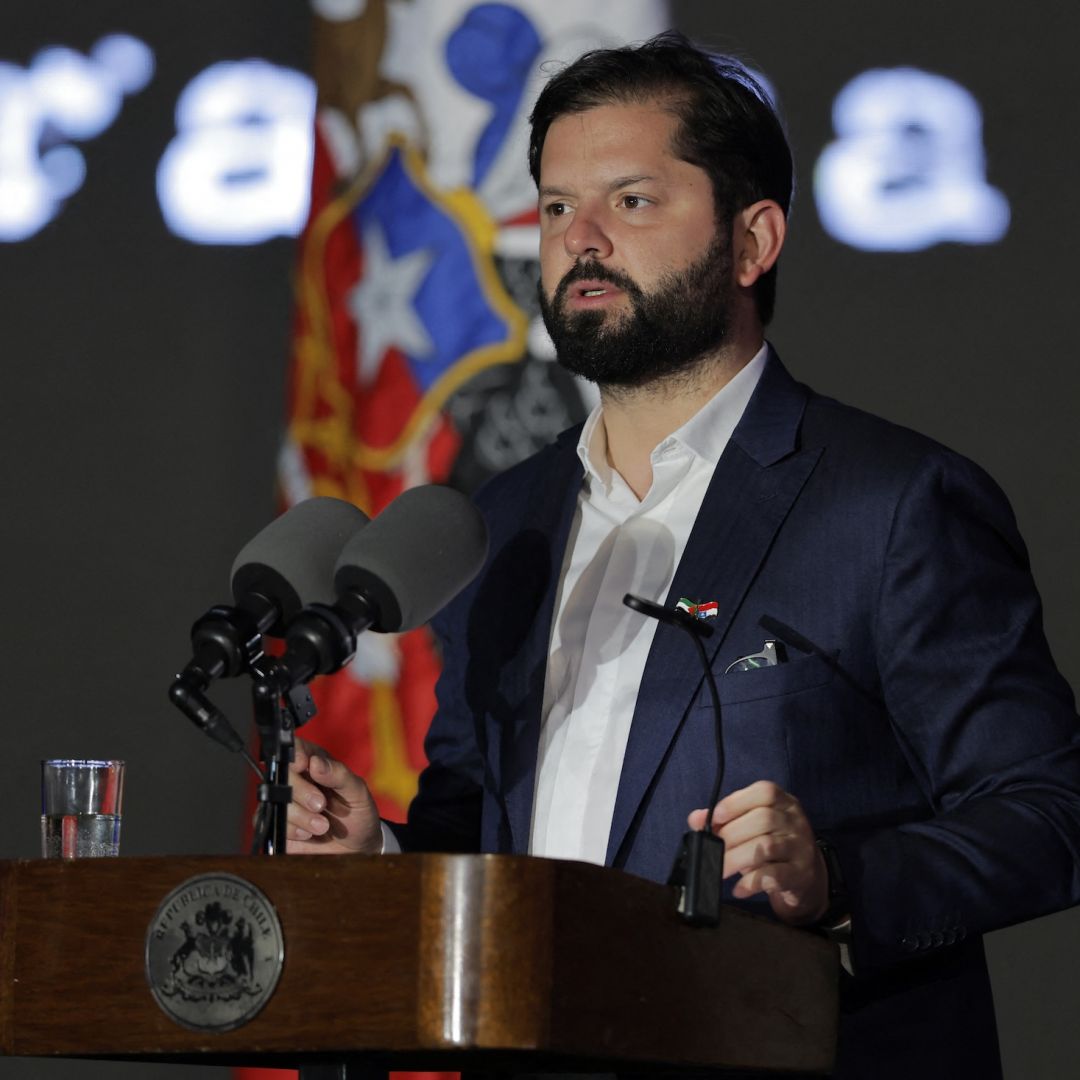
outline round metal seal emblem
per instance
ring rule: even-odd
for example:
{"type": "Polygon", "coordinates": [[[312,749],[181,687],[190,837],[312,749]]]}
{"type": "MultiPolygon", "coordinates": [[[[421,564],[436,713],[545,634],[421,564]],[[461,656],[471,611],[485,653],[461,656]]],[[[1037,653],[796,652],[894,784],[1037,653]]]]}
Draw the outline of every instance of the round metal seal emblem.
{"type": "Polygon", "coordinates": [[[165,896],[146,933],[145,966],[150,989],[160,1008],[178,1024],[197,1031],[222,1032],[236,1028],[251,1020],[268,1001],[278,983],[284,960],[283,935],[277,913],[265,895],[253,885],[238,876],[224,873],[191,877],[165,896]]]}

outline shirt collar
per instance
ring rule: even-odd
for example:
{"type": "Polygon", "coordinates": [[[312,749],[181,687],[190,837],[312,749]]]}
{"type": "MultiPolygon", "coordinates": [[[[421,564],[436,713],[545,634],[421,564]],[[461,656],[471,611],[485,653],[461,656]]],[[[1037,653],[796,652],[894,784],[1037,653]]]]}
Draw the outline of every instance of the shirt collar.
{"type": "MultiPolygon", "coordinates": [[[[768,358],[769,346],[765,343],[753,358],[692,417],[685,424],[662,441],[652,452],[653,462],[671,446],[678,445],[715,467],[723,453],[757,385],[768,358]]],[[[587,418],[578,441],[577,452],[587,475],[597,479],[607,489],[611,484],[612,470],[607,461],[606,433],[602,420],[602,404],[597,404],[587,418]]]]}

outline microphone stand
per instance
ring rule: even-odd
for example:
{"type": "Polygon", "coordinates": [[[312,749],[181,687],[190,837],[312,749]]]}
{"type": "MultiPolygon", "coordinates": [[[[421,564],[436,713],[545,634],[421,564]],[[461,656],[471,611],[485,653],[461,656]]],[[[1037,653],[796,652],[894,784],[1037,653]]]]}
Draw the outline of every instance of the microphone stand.
{"type": "Polygon", "coordinates": [[[289,624],[286,634],[286,651],[282,658],[263,656],[251,665],[253,710],[260,739],[260,755],[265,765],[265,778],[258,788],[259,809],[252,852],[284,856],[286,849],[287,808],[292,796],[287,770],[295,755],[295,731],[317,713],[306,682],[315,675],[338,671],[355,653],[357,635],[375,621],[375,610],[365,596],[345,592],[334,606],[316,603],[305,608],[289,624]]]}
{"type": "Polygon", "coordinates": [[[169,691],[170,701],[200,729],[231,751],[241,754],[259,777],[258,807],[251,854],[285,855],[286,849],[287,809],[291,796],[287,767],[294,758],[294,730],[315,715],[315,707],[306,686],[294,686],[282,661],[266,655],[262,650],[263,634],[272,622],[273,607],[267,603],[260,617],[240,607],[215,607],[193,625],[192,633],[194,657],[174,679],[169,691]],[[212,680],[244,672],[252,676],[252,709],[259,736],[262,767],[250,756],[243,740],[220,709],[206,696],[212,680]]]}
{"type": "Polygon", "coordinates": [[[287,808],[291,799],[291,786],[288,781],[288,769],[295,756],[295,729],[313,717],[316,711],[310,692],[305,685],[290,687],[285,666],[278,658],[264,656],[252,669],[253,681],[251,692],[253,711],[260,744],[260,758],[264,765],[263,780],[257,789],[258,809],[252,845],[252,854],[286,855],[287,808]]]}

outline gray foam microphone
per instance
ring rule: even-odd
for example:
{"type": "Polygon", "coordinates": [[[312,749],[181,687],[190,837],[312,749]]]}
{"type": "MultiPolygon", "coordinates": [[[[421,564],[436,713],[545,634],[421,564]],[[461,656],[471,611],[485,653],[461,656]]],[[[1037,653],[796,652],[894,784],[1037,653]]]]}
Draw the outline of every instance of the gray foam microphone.
{"type": "Polygon", "coordinates": [[[244,752],[244,743],[223,714],[204,694],[212,680],[251,671],[260,674],[255,666],[263,657],[263,634],[284,634],[287,626],[306,605],[332,601],[334,594],[333,571],[345,542],[368,523],[368,517],[352,504],[330,497],[317,497],[298,504],[269,524],[238,553],[230,574],[236,607],[214,606],[193,624],[191,635],[193,658],[175,678],[169,690],[170,700],[198,727],[232,751],[244,752]]]}
{"type": "Polygon", "coordinates": [[[295,505],[268,525],[243,547],[234,560],[230,576],[233,595],[238,606],[258,606],[264,600],[276,609],[273,622],[266,632],[280,635],[289,621],[309,603],[334,603],[334,571],[338,558],[349,539],[368,524],[368,517],[354,505],[339,499],[323,496],[309,499],[295,505]]]}
{"type": "Polygon", "coordinates": [[[434,484],[407,489],[346,543],[338,560],[333,579],[339,595],[352,592],[362,595],[376,610],[372,629],[391,632],[410,630],[428,621],[475,577],[486,559],[488,545],[487,530],[481,514],[467,497],[453,489],[434,484]]]}

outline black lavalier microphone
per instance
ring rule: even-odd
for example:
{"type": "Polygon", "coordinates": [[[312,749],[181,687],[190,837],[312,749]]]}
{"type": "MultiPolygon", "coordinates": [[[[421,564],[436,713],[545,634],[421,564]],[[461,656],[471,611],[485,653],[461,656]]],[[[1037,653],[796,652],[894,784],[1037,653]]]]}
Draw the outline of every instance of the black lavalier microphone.
{"type": "Polygon", "coordinates": [[[686,632],[694,643],[702,663],[714,710],[717,768],[714,784],[709,800],[705,826],[702,830],[689,830],[684,834],[668,883],[679,888],[679,913],[686,922],[696,925],[716,925],[720,918],[725,847],[723,840],[712,832],[713,819],[722,786],[725,763],[722,735],[722,716],[718,691],[703,643],[714,631],[710,624],[679,609],[671,609],[627,593],[622,602],[633,610],[686,632]]]}

